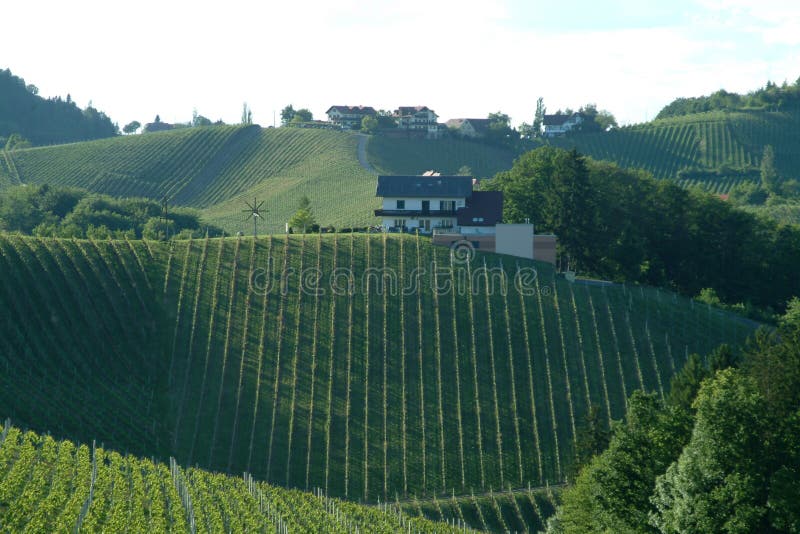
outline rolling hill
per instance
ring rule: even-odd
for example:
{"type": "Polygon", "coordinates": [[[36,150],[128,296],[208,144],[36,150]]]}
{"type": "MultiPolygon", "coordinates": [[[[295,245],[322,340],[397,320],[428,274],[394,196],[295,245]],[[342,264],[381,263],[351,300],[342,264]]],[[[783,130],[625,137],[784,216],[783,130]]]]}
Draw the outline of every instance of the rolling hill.
{"type": "Polygon", "coordinates": [[[203,209],[207,219],[230,233],[250,229],[243,213],[244,199],[258,197],[266,201],[267,224],[262,225],[262,232],[281,231],[303,195],[310,196],[320,223],[336,225],[363,225],[373,220],[374,198],[374,177],[362,168],[355,157],[357,137],[339,132],[295,129],[262,129],[257,126],[210,126],[56,146],[26,149],[6,153],[5,178],[6,183],[45,183],[78,187],[119,197],[138,196],[159,199],[166,197],[173,204],[203,209]]]}
{"type": "Polygon", "coordinates": [[[226,532],[244,533],[263,532],[297,533],[320,532],[336,533],[365,532],[393,533],[411,531],[429,533],[467,532],[467,528],[458,528],[405,514],[399,506],[370,507],[330,498],[318,492],[311,494],[256,482],[247,474],[243,477],[230,477],[193,468],[182,468],[173,462],[168,465],[96,447],[55,440],[49,436],[20,430],[7,422],[0,435],[0,523],[5,531],[22,532],[226,532]]]}
{"type": "Polygon", "coordinates": [[[637,387],[666,394],[670,377],[692,352],[706,353],[723,341],[739,345],[756,325],[738,317],[676,295],[647,287],[567,282],[546,265],[481,252],[466,264],[420,237],[342,234],[161,242],[64,240],[0,236],[0,300],[4,309],[0,347],[0,413],[24,426],[85,442],[94,438],[118,450],[230,473],[246,471],[267,482],[304,489],[321,488],[331,495],[372,502],[398,497],[480,493],[562,482],[570,464],[579,428],[591,404],[599,405],[606,423],[625,415],[625,398],[637,387]]]}
{"type": "Polygon", "coordinates": [[[765,144],[773,146],[776,154],[776,168],[787,177],[800,177],[800,109],[776,112],[760,110],[737,111],[715,111],[668,118],[606,132],[590,133],[577,133],[550,141],[553,145],[565,148],[573,148],[596,159],[612,161],[624,167],[641,168],[653,174],[656,178],[675,179],[683,186],[699,186],[716,193],[727,193],[731,187],[744,181],[758,181],[760,164],[765,144]]]}
{"type": "MultiPolygon", "coordinates": [[[[252,228],[243,211],[245,200],[255,198],[265,201],[266,216],[260,226],[259,233],[281,233],[303,195],[310,197],[315,215],[321,225],[338,227],[363,226],[377,223],[372,211],[379,205],[374,195],[375,176],[362,167],[357,156],[358,136],[350,133],[296,128],[263,129],[257,126],[209,126],[61,145],[4,151],[0,160],[0,187],[29,183],[78,187],[118,197],[168,198],[171,204],[201,209],[205,220],[231,234],[241,231],[250,233],[252,228]]],[[[429,168],[455,173],[464,164],[483,177],[510,167],[514,154],[468,141],[387,139],[374,137],[367,144],[368,159],[380,172],[391,173],[421,172],[429,168]]]]}

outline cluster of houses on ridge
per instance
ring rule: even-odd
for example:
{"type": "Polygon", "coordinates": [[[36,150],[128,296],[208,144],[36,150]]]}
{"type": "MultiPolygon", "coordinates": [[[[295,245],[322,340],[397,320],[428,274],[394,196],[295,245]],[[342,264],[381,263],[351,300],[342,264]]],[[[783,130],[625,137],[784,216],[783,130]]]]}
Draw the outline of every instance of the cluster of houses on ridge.
{"type": "Polygon", "coordinates": [[[403,232],[410,231],[431,234],[435,245],[451,246],[461,243],[467,243],[475,249],[507,254],[556,264],[556,237],[552,235],[534,235],[533,224],[502,224],[503,194],[498,191],[474,191],[475,180],[468,176],[446,176],[430,171],[420,176],[379,175],[375,196],[381,197],[382,207],[375,211],[375,216],[380,218],[383,229],[388,232],[403,232]]]}
{"type": "MultiPolygon", "coordinates": [[[[478,139],[486,137],[490,124],[490,119],[468,118],[451,119],[443,123],[438,121],[438,115],[427,106],[401,106],[389,115],[397,127],[383,133],[389,134],[394,133],[398,135],[423,137],[434,139],[442,137],[446,131],[453,132],[464,137],[478,139]]],[[[370,106],[361,106],[333,105],[326,112],[328,119],[327,123],[320,121],[319,126],[330,126],[348,130],[360,130],[364,118],[370,116],[376,117],[380,113],[370,106]]],[[[582,116],[578,113],[569,114],[543,115],[543,134],[546,138],[565,134],[582,122],[582,116]]]]}

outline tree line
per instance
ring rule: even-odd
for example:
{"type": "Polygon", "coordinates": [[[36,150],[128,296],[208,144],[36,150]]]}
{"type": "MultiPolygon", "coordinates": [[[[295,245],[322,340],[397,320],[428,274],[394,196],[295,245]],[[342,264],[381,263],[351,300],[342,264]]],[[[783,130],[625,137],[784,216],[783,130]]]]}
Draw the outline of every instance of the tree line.
{"type": "Polygon", "coordinates": [[[37,145],[61,143],[109,137],[119,134],[118,127],[102,112],[97,110],[90,104],[82,111],[68,94],[65,100],[60,97],[46,99],[39,96],[37,87],[31,84],[26,84],[24,79],[13,75],[9,69],[0,70],[0,145],[5,145],[12,135],[16,134],[37,145]]]}
{"type": "Polygon", "coordinates": [[[38,186],[31,185],[11,187],[0,192],[0,230],[38,236],[90,238],[138,238],[155,239],[199,237],[206,232],[216,236],[222,233],[221,229],[201,223],[199,213],[189,208],[173,208],[149,199],[120,199],[72,188],[54,187],[45,184],[38,186]]]}
{"type": "Polygon", "coordinates": [[[654,179],[644,171],[624,169],[612,163],[595,161],[578,153],[548,146],[536,149],[521,156],[510,169],[483,183],[483,188],[504,191],[504,218],[506,222],[534,221],[537,232],[553,232],[558,236],[561,255],[582,273],[616,281],[629,281],[670,288],[690,296],[698,295],[704,288],[711,288],[723,303],[740,306],[743,311],[754,308],[781,311],[791,297],[800,295],[800,280],[796,275],[797,260],[800,256],[800,227],[785,224],[740,210],[715,196],[700,191],[683,189],[670,181],[654,179]]]}
{"type": "Polygon", "coordinates": [[[662,109],[655,118],[658,119],[704,112],[724,110],[729,111],[747,109],[766,109],[775,111],[800,105],[800,77],[793,85],[785,81],[779,86],[775,83],[770,81],[763,87],[745,94],[734,93],[721,89],[709,95],[697,97],[679,98],[673,101],[662,109]]]}

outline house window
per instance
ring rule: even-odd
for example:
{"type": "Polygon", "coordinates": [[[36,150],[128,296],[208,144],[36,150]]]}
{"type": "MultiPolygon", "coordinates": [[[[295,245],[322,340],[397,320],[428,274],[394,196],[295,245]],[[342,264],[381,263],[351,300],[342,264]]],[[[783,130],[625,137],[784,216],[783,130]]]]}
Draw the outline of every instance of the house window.
{"type": "Polygon", "coordinates": [[[456,202],[454,201],[440,201],[440,210],[443,211],[455,211],[455,206],[456,202]]]}
{"type": "Polygon", "coordinates": [[[472,220],[472,222],[476,223],[480,223],[484,222],[484,218],[480,217],[473,217],[472,220]]]}
{"type": "Polygon", "coordinates": [[[406,220],[404,219],[395,219],[394,222],[394,227],[399,228],[404,228],[406,225],[406,220]]]}
{"type": "Polygon", "coordinates": [[[453,227],[453,223],[452,219],[442,219],[440,225],[441,228],[451,228],[453,227]]]}
{"type": "Polygon", "coordinates": [[[405,200],[397,200],[396,203],[396,209],[401,210],[405,209],[405,200]]]}

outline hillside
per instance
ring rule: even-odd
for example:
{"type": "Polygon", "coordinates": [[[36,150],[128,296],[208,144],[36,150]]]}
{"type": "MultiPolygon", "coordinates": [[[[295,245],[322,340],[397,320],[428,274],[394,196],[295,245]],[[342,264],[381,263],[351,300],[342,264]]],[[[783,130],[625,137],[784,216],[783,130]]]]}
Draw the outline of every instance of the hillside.
{"type": "Polygon", "coordinates": [[[372,211],[375,207],[374,177],[359,166],[356,156],[357,136],[339,132],[287,128],[263,129],[257,126],[210,126],[56,146],[20,150],[6,154],[16,171],[9,174],[7,166],[0,166],[0,179],[8,183],[44,183],[78,187],[119,197],[139,196],[157,199],[169,198],[171,204],[204,209],[207,220],[231,233],[252,229],[243,212],[245,199],[265,199],[266,217],[260,232],[280,231],[296,209],[300,196],[309,195],[319,223],[338,226],[363,225],[373,222],[372,211]]]}
{"type": "Polygon", "coordinates": [[[723,341],[738,345],[753,329],[753,323],[670,293],[644,287],[567,283],[548,266],[520,261],[525,291],[492,289],[502,276],[513,281],[518,262],[508,257],[478,254],[471,263],[450,265],[450,251],[411,237],[343,234],[172,242],[64,240],[0,237],[0,299],[4,308],[0,363],[0,412],[27,426],[82,441],[97,439],[116,449],[231,473],[246,471],[265,481],[298,488],[321,487],[331,495],[371,501],[399,496],[477,491],[561,482],[572,457],[577,433],[590,404],[599,404],[605,422],[623,417],[626,397],[638,387],[665,393],[671,376],[691,352],[705,353],[723,341]],[[406,286],[418,279],[418,291],[380,291],[382,280],[394,277],[406,286]],[[464,280],[480,271],[485,259],[492,276],[479,276],[471,292],[464,280]],[[432,291],[454,281],[461,291],[432,291]]]}
{"type": "Polygon", "coordinates": [[[58,532],[218,532],[347,533],[356,531],[389,533],[411,531],[428,533],[466,532],[466,530],[407,515],[394,506],[379,509],[330,498],[318,492],[314,494],[285,489],[255,481],[250,477],[230,477],[193,468],[183,468],[173,463],[167,465],[97,447],[56,440],[49,436],[20,430],[7,422],[0,436],[0,523],[7,532],[58,532]]]}
{"type": "Polygon", "coordinates": [[[435,140],[395,138],[383,136],[372,136],[368,145],[368,155],[370,163],[383,174],[417,175],[429,170],[434,170],[443,174],[456,175],[464,165],[469,168],[473,176],[481,178],[490,177],[511,167],[517,154],[508,149],[491,146],[478,142],[468,140],[447,138],[435,140]]]}
{"type": "MultiPolygon", "coordinates": [[[[292,128],[262,129],[257,126],[209,126],[78,143],[5,152],[0,160],[0,187],[24,183],[72,186],[119,197],[169,198],[171,204],[202,209],[206,220],[232,234],[240,231],[251,233],[252,225],[246,218],[244,200],[265,200],[266,216],[261,222],[259,233],[282,232],[302,196],[308,196],[318,222],[327,227],[363,226],[375,223],[375,177],[360,165],[357,156],[359,137],[350,133],[323,130],[292,128]]],[[[429,169],[455,173],[463,166],[468,166],[478,176],[490,176],[511,166],[514,155],[510,152],[468,141],[447,139],[435,141],[372,137],[366,145],[367,159],[381,172],[392,174],[417,173],[429,169]]]]}
{"type": "Polygon", "coordinates": [[[800,177],[800,110],[790,110],[777,112],[758,110],[720,111],[693,114],[656,120],[652,122],[599,133],[577,133],[550,141],[553,145],[565,148],[575,148],[580,152],[599,160],[613,161],[624,167],[640,168],[650,172],[656,177],[675,179],[683,186],[700,186],[716,193],[727,193],[731,187],[744,181],[758,181],[761,159],[765,145],[771,145],[775,149],[777,170],[789,178],[800,177]]]}

